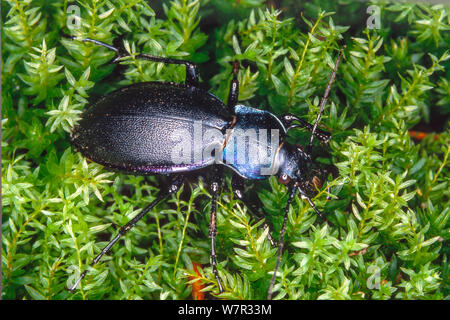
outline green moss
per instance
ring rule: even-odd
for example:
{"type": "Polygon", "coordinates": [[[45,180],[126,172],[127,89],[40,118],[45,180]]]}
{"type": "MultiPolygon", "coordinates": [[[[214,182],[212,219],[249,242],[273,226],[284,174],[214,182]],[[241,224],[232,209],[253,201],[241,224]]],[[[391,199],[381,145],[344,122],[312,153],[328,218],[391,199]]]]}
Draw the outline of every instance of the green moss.
{"type": "MultiPolygon", "coordinates": [[[[192,280],[199,280],[212,295],[218,290],[209,262],[209,194],[203,181],[189,185],[139,223],[88,275],[74,295],[65,290],[122,225],[155,197],[165,180],[157,177],[142,177],[113,173],[83,158],[70,147],[68,134],[89,102],[124,84],[151,80],[184,81],[184,67],[140,61],[132,57],[137,51],[198,62],[204,87],[226,101],[231,72],[230,60],[240,59],[245,67],[239,73],[241,101],[280,114],[290,112],[313,122],[339,48],[347,45],[322,122],[333,134],[328,155],[319,157],[318,162],[336,165],[340,174],[314,195],[315,204],[329,214],[333,226],[319,220],[308,204],[297,197],[289,212],[285,249],[275,289],[278,299],[442,299],[448,297],[447,249],[449,208],[449,183],[448,80],[449,76],[450,12],[448,6],[372,1],[381,11],[380,29],[366,29],[366,2],[342,1],[333,9],[328,1],[275,1],[284,11],[268,9],[263,1],[204,1],[178,0],[148,5],[146,0],[114,1],[81,0],[75,3],[82,17],[78,20],[71,16],[72,2],[2,1],[2,194],[2,299],[189,299],[192,280]],[[93,44],[71,40],[68,35],[92,38],[124,47],[131,54],[118,69],[109,62],[114,54],[93,44]],[[408,131],[419,123],[434,131],[421,141],[413,140],[408,131]],[[193,261],[202,265],[200,277],[193,270],[193,261]],[[66,21],[80,22],[79,27],[69,29],[66,21]]],[[[232,197],[229,175],[219,200],[217,245],[219,270],[225,289],[222,299],[265,299],[277,253],[267,242],[264,232],[249,215],[244,205],[232,197]]],[[[287,198],[285,187],[272,178],[265,184],[250,183],[247,192],[258,199],[277,239],[287,198]]],[[[288,139],[299,144],[305,136],[296,131],[288,139]]]]}

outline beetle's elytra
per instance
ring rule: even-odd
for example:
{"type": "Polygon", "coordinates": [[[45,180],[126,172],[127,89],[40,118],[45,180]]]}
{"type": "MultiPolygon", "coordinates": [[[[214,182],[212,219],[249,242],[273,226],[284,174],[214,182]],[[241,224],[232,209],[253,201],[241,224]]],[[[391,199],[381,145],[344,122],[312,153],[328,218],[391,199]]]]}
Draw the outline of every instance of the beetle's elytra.
{"type": "MultiPolygon", "coordinates": [[[[289,196],[279,241],[276,266],[268,292],[268,300],[272,295],[272,291],[281,256],[289,206],[298,191],[310,204],[319,215],[323,217],[306,193],[304,185],[308,182],[313,137],[325,142],[331,137],[328,133],[317,128],[342,54],[341,49],[322,100],[316,122],[312,125],[292,115],[287,115],[279,118],[269,112],[238,104],[239,85],[237,78],[239,64],[236,60],[233,65],[233,74],[227,104],[198,86],[197,66],[187,61],[138,54],[137,58],[170,64],[182,64],[186,66],[186,83],[148,82],[134,84],[117,90],[103,97],[84,112],[71,136],[73,145],[87,158],[106,167],[136,174],[172,174],[174,178],[168,192],[162,193],[136,216],[120,229],[118,234],[90,264],[93,265],[150,210],[180,188],[183,181],[183,173],[210,166],[215,170],[210,186],[212,196],[210,229],[212,266],[220,294],[223,290],[216,264],[215,239],[216,235],[216,202],[221,190],[224,165],[234,170],[233,191],[238,198],[242,199],[242,187],[244,180],[263,179],[275,174],[288,188],[289,196]],[[308,149],[292,146],[284,141],[288,130],[301,126],[312,132],[308,149]]],[[[117,48],[92,39],[80,39],[106,47],[117,52],[116,62],[122,56],[117,48]]],[[[71,289],[72,292],[85,276],[85,270],[71,289]]]]}

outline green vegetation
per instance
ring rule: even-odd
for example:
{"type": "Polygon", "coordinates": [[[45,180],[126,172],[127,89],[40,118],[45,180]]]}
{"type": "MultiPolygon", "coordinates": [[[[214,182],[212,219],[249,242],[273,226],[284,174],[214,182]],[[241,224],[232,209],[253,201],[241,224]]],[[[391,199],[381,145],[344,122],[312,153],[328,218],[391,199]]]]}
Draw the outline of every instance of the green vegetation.
{"type": "MultiPolygon", "coordinates": [[[[158,206],[93,268],[74,295],[64,290],[123,225],[155,197],[165,180],[160,177],[142,177],[115,173],[83,158],[70,147],[69,133],[88,104],[107,92],[129,83],[159,80],[184,82],[184,67],[136,60],[135,52],[192,60],[199,65],[203,86],[226,101],[233,59],[240,59],[245,67],[239,72],[241,102],[280,114],[289,112],[313,122],[339,49],[347,45],[321,124],[333,133],[329,146],[316,146],[328,153],[317,158],[322,165],[334,164],[340,172],[314,195],[316,205],[328,214],[333,226],[320,220],[308,204],[297,197],[290,209],[283,257],[275,288],[275,299],[443,299],[449,296],[448,248],[450,207],[449,202],[449,176],[450,51],[450,8],[439,5],[378,1],[267,1],[278,6],[275,10],[260,0],[176,0],[165,2],[138,0],[82,0],[78,1],[2,0],[2,299],[189,299],[193,281],[200,281],[210,294],[217,295],[217,288],[209,261],[209,194],[204,180],[190,184],[166,203],[158,206]],[[87,37],[124,47],[131,54],[118,65],[110,63],[115,53],[89,43],[71,40],[69,36],[87,37]],[[379,6],[380,29],[368,29],[366,8],[371,4],[379,6]],[[408,131],[418,124],[433,131],[420,141],[411,139],[408,131]],[[200,277],[193,270],[193,261],[202,265],[200,277]]],[[[229,175],[218,203],[218,228],[217,245],[219,270],[225,289],[222,299],[265,299],[276,258],[276,250],[270,247],[265,233],[249,215],[245,206],[232,195],[229,175]]],[[[263,184],[249,183],[247,192],[260,202],[277,240],[287,199],[286,188],[273,177],[263,184]]],[[[288,137],[292,143],[300,143],[306,136],[299,130],[288,137]]]]}

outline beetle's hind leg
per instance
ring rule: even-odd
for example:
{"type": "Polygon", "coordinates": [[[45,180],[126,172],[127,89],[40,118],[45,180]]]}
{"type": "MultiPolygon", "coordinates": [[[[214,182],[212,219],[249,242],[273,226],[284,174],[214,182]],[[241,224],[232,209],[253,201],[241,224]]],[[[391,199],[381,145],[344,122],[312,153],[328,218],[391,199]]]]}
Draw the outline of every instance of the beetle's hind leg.
{"type": "MultiPolygon", "coordinates": [[[[155,62],[159,62],[169,64],[182,64],[186,66],[186,84],[193,86],[198,87],[199,81],[198,68],[194,63],[184,60],[156,56],[140,53],[136,55],[136,59],[141,59],[155,62]]],[[[88,38],[84,38],[80,39],[76,37],[73,39],[80,40],[85,42],[89,42],[108,48],[116,53],[116,57],[112,62],[117,62],[121,58],[127,56],[122,53],[120,49],[97,40],[92,39],[88,38]]]]}
{"type": "Polygon", "coordinates": [[[212,180],[210,185],[210,189],[212,197],[211,204],[211,212],[210,221],[209,236],[211,239],[211,261],[213,272],[215,276],[218,286],[220,293],[223,293],[223,289],[217,268],[216,254],[215,245],[215,240],[217,233],[217,199],[221,193],[221,189],[223,178],[223,172],[222,168],[218,166],[214,166],[214,170],[212,180]]]}
{"type": "MultiPolygon", "coordinates": [[[[126,224],[119,229],[119,232],[104,248],[93,260],[89,266],[92,266],[98,263],[103,255],[107,254],[115,243],[130,230],[151,210],[158,204],[167,198],[172,194],[177,192],[180,188],[183,182],[183,176],[180,175],[175,177],[170,186],[168,191],[160,194],[158,196],[154,201],[149,204],[137,215],[126,224]]],[[[69,290],[72,294],[78,286],[81,281],[87,274],[88,270],[86,269],[80,276],[75,283],[69,290]]]]}

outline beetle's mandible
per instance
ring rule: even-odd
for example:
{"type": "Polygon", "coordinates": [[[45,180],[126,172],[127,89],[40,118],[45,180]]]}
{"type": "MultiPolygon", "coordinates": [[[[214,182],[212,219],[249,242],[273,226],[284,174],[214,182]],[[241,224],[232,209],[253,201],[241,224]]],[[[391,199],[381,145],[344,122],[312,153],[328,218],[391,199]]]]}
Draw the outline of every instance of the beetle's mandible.
{"type": "MultiPolygon", "coordinates": [[[[325,217],[315,206],[305,190],[305,186],[308,182],[313,138],[326,142],[330,139],[330,134],[317,127],[323,112],[342,54],[341,48],[320,105],[320,111],[313,125],[293,115],[286,115],[279,118],[269,112],[238,104],[239,85],[238,80],[239,62],[233,62],[233,76],[230,87],[227,104],[198,86],[199,79],[196,65],[188,61],[141,54],[137,54],[136,58],[168,64],[180,64],[186,67],[186,83],[151,82],[137,83],[109,93],[86,110],[71,134],[72,143],[85,157],[108,168],[141,175],[158,174],[169,174],[174,176],[168,192],[161,192],[157,198],[126,224],[92,262],[91,266],[97,263],[103,255],[145,215],[158,204],[179,190],[183,182],[183,173],[211,166],[215,171],[210,186],[212,197],[209,236],[211,240],[211,263],[220,294],[224,291],[217,269],[215,244],[216,230],[216,203],[221,191],[224,165],[233,170],[232,186],[235,196],[243,201],[242,190],[244,180],[260,180],[275,174],[288,189],[288,202],[284,210],[284,218],[279,240],[276,265],[268,291],[267,299],[271,299],[273,288],[283,249],[289,207],[297,192],[306,199],[320,217],[325,217]],[[285,140],[288,130],[301,126],[312,132],[308,148],[289,145],[285,140]]],[[[85,38],[77,40],[95,43],[116,52],[115,62],[123,56],[118,48],[92,39],[85,38]]],[[[86,274],[86,269],[69,291],[74,291],[86,274]]],[[[275,246],[273,239],[268,235],[270,243],[275,246]]]]}

